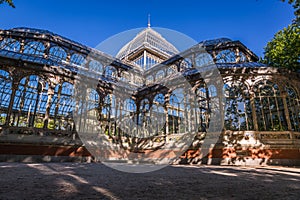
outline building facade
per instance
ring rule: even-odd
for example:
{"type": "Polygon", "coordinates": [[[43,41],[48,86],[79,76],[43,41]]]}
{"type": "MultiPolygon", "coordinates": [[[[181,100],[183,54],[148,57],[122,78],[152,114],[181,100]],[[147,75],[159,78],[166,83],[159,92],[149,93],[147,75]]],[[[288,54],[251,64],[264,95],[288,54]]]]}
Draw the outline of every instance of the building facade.
{"type": "Polygon", "coordinates": [[[273,164],[300,165],[300,74],[283,68],[275,68],[259,63],[256,55],[240,42],[224,38],[204,41],[184,51],[180,52],[160,34],[148,26],[120,50],[116,58],[48,31],[26,28],[18,28],[0,31],[0,160],[63,160],[88,158],[92,155],[84,147],[78,133],[83,130],[102,134],[131,151],[138,151],[150,150],[164,144],[166,140],[192,130],[196,135],[190,147],[180,158],[179,163],[201,163],[251,165],[273,164]],[[209,150],[209,154],[204,158],[200,157],[202,140],[210,134],[219,131],[221,133],[216,144],[209,150]],[[117,120],[127,121],[127,117],[140,127],[144,127],[148,130],[142,133],[147,140],[136,141],[137,135],[141,133],[138,128],[132,132],[132,126],[120,128],[117,120]],[[153,118],[151,130],[147,128],[154,113],[165,121],[162,126],[156,125],[153,118]],[[84,84],[84,92],[80,95],[76,94],[76,86],[84,84]],[[217,69],[221,82],[210,69],[213,65],[217,69]],[[80,113],[79,120],[74,120],[75,113],[80,113]],[[216,114],[223,119],[216,121],[216,114]],[[78,111],[84,107],[87,112],[78,111]],[[84,95],[85,105],[81,102],[84,95]],[[205,71],[199,71],[199,67],[205,71]]]}

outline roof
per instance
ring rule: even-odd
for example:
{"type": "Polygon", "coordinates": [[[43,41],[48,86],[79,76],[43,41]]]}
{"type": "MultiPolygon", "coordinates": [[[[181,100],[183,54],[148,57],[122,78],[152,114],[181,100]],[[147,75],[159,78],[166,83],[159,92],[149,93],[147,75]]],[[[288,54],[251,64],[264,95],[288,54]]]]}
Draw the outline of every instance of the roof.
{"type": "Polygon", "coordinates": [[[116,57],[120,59],[122,59],[141,48],[149,48],[160,53],[165,55],[168,57],[170,57],[180,52],[169,42],[160,34],[154,30],[150,27],[149,27],[147,28],[146,28],[140,32],[129,42],[119,51],[116,57]]]}

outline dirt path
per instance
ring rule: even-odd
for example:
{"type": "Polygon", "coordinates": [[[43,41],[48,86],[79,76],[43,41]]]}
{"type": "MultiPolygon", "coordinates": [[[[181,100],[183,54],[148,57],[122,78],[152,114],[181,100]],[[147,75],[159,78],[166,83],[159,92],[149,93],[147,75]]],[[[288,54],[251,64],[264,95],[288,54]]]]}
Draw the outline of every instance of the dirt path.
{"type": "Polygon", "coordinates": [[[300,199],[300,168],[268,167],[261,168],[239,167],[209,166],[170,166],[158,171],[142,174],[135,174],[125,173],[111,169],[101,164],[91,163],[33,163],[29,164],[21,163],[0,163],[0,199],[62,199],[168,199],[300,199]]]}

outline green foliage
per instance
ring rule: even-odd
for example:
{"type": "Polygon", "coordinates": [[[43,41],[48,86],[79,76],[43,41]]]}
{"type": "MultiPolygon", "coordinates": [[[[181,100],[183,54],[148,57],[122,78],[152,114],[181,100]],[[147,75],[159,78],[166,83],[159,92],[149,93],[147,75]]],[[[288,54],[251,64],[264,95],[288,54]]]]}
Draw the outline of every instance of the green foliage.
{"type": "Polygon", "coordinates": [[[44,124],[43,120],[41,119],[36,119],[35,124],[34,122],[34,127],[39,128],[43,128],[44,124]]]}
{"type": "Polygon", "coordinates": [[[299,70],[300,68],[300,27],[295,23],[293,23],[286,28],[276,33],[274,37],[267,45],[264,49],[265,50],[264,55],[265,56],[263,62],[264,63],[274,67],[281,67],[295,70],[299,70]]]}
{"type": "Polygon", "coordinates": [[[1,125],[5,124],[6,118],[5,116],[0,116],[0,125],[1,125]]]}
{"type": "Polygon", "coordinates": [[[8,3],[11,7],[15,8],[15,6],[12,0],[0,0],[0,4],[3,4],[4,2],[8,3]]]}
{"type": "Polygon", "coordinates": [[[50,119],[48,123],[48,129],[49,129],[53,130],[55,127],[55,123],[53,119],[50,119]]]}

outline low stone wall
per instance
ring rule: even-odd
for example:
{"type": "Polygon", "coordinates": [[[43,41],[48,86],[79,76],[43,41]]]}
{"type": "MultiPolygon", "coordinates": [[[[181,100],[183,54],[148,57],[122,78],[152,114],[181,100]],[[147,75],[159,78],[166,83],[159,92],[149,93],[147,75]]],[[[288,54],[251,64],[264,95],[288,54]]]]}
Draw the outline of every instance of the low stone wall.
{"type": "MultiPolygon", "coordinates": [[[[300,166],[300,139],[298,136],[300,133],[286,132],[256,132],[252,131],[238,132],[228,131],[221,134],[220,140],[210,150],[208,155],[204,158],[200,157],[201,141],[192,143],[196,146],[191,146],[189,150],[184,153],[176,162],[180,164],[204,164],[227,165],[271,165],[300,166]]],[[[63,162],[67,161],[76,162],[82,162],[93,161],[92,156],[79,139],[73,135],[48,134],[43,134],[36,132],[26,133],[12,133],[7,130],[0,133],[0,161],[33,162],[63,162]]]]}

